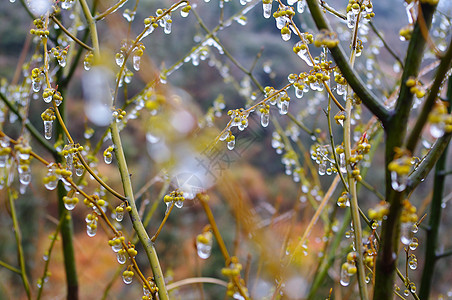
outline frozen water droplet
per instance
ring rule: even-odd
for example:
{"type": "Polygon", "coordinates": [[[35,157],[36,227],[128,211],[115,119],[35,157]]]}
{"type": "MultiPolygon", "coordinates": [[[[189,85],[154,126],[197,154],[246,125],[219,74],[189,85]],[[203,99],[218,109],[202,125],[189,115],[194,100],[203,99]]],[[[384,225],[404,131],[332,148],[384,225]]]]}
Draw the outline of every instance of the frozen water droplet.
{"type": "Polygon", "coordinates": [[[137,55],[134,55],[133,58],[133,67],[135,71],[139,71],[140,69],[141,56],[137,55]]]}
{"type": "Polygon", "coordinates": [[[111,164],[112,160],[112,156],[110,152],[110,155],[105,155],[104,158],[104,162],[107,164],[111,164]]]}
{"type": "Polygon", "coordinates": [[[319,164],[319,169],[318,171],[319,175],[323,176],[324,174],[325,176],[326,170],[326,162],[323,162],[319,164]]]}
{"type": "Polygon", "coordinates": [[[235,146],[235,139],[230,140],[227,144],[227,148],[230,150],[233,150],[235,146]]]}
{"type": "Polygon", "coordinates": [[[272,1],[264,0],[263,3],[263,14],[264,18],[270,18],[272,9],[272,1]]]}
{"type": "Polygon", "coordinates": [[[175,206],[178,208],[182,208],[184,203],[185,202],[180,200],[175,202],[175,206]]]}
{"type": "Polygon", "coordinates": [[[432,123],[430,127],[430,134],[435,138],[439,138],[443,136],[445,132],[445,127],[443,123],[432,123]]]}
{"type": "Polygon", "coordinates": [[[117,53],[115,57],[115,61],[117,65],[121,67],[123,65],[124,61],[124,56],[122,52],[118,53],[117,53]]]}
{"type": "Polygon", "coordinates": [[[120,211],[116,210],[116,213],[115,218],[117,222],[121,222],[123,220],[124,216],[124,210],[120,211]]]}
{"type": "Polygon", "coordinates": [[[58,62],[61,67],[65,67],[66,65],[66,57],[64,56],[62,56],[61,59],[58,59],[58,62]]]}
{"type": "Polygon", "coordinates": [[[408,263],[411,270],[415,270],[417,267],[417,259],[415,255],[413,254],[411,254],[409,258],[409,259],[408,263]]]}
{"type": "Polygon", "coordinates": [[[32,83],[32,89],[34,93],[35,91],[35,93],[40,91],[41,87],[41,82],[38,78],[38,80],[33,80],[32,83]]]}
{"type": "Polygon", "coordinates": [[[340,283],[343,286],[348,286],[350,283],[350,277],[346,268],[342,268],[341,270],[340,283]]]}
{"type": "Polygon", "coordinates": [[[306,0],[299,0],[297,3],[297,12],[300,14],[302,14],[304,11],[306,7],[306,0]]]}
{"type": "Polygon", "coordinates": [[[261,116],[261,124],[263,127],[267,127],[269,123],[270,117],[269,113],[262,113],[261,116]]]}
{"type": "Polygon", "coordinates": [[[49,140],[50,138],[51,140],[52,134],[52,129],[53,121],[44,121],[44,133],[45,139],[49,140]]]}
{"type": "Polygon", "coordinates": [[[126,284],[131,284],[133,280],[133,275],[131,276],[128,274],[130,273],[124,274],[125,272],[123,274],[123,282],[126,284]]]}
{"type": "Polygon", "coordinates": [[[413,235],[411,231],[412,225],[412,223],[406,223],[406,222],[401,224],[400,234],[400,238],[401,242],[405,245],[409,245],[411,241],[413,235]]]}
{"type": "Polygon", "coordinates": [[[94,237],[96,235],[97,231],[97,224],[92,224],[92,223],[87,225],[87,235],[90,237],[94,237]]]}
{"type": "Polygon", "coordinates": [[[406,187],[408,179],[408,176],[406,175],[400,175],[396,172],[395,171],[391,171],[391,185],[393,189],[399,192],[404,191],[406,187]]]}
{"type": "Polygon", "coordinates": [[[119,264],[124,264],[126,262],[127,258],[126,253],[125,255],[125,251],[119,251],[117,254],[117,260],[119,264]]]}
{"type": "Polygon", "coordinates": [[[281,101],[280,104],[279,109],[279,113],[282,115],[284,115],[288,113],[289,103],[289,101],[281,101]]]}
{"type": "Polygon", "coordinates": [[[418,239],[414,237],[411,241],[409,245],[410,250],[412,250],[412,251],[416,250],[419,244],[418,241],[418,239]]]}
{"type": "Polygon", "coordinates": [[[349,11],[347,14],[347,24],[348,28],[352,29],[353,28],[354,28],[356,21],[356,15],[352,12],[354,11],[349,11]]]}
{"type": "Polygon", "coordinates": [[[196,239],[196,241],[197,253],[199,257],[203,259],[207,259],[211,255],[212,245],[212,235],[210,232],[206,232],[202,234],[196,239]]]}
{"type": "Polygon", "coordinates": [[[281,36],[283,40],[283,41],[287,41],[290,40],[291,36],[291,31],[286,32],[288,33],[281,34],[281,36]]]}

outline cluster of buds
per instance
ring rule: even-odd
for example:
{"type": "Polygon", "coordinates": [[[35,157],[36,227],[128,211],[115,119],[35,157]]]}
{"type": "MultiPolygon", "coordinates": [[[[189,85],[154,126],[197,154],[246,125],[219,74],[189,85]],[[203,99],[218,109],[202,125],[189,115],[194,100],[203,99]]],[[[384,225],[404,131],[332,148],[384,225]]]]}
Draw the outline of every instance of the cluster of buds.
{"type": "Polygon", "coordinates": [[[56,105],[59,106],[61,103],[63,99],[61,93],[58,91],[52,88],[46,88],[43,93],[43,98],[44,102],[49,103],[53,100],[54,100],[56,105]]]}
{"type": "Polygon", "coordinates": [[[400,218],[401,225],[400,234],[400,238],[401,242],[405,245],[410,245],[413,239],[412,238],[413,234],[418,231],[417,220],[418,222],[418,217],[416,213],[417,209],[406,198],[402,203],[402,212],[400,218]]]}
{"type": "Polygon", "coordinates": [[[58,45],[57,47],[53,47],[50,51],[55,58],[56,58],[58,62],[61,67],[65,67],[66,63],[67,49],[68,51],[69,46],[63,49],[61,49],[58,45]]]}
{"type": "Polygon", "coordinates": [[[240,273],[242,269],[242,265],[239,262],[237,257],[234,256],[230,259],[231,261],[228,267],[223,268],[221,272],[225,276],[229,278],[229,282],[227,286],[227,295],[236,299],[240,299],[239,296],[242,296],[241,292],[246,294],[244,295],[248,295],[248,291],[244,284],[244,280],[240,277],[240,273]],[[234,281],[238,281],[240,287],[235,284],[234,285],[234,281]],[[233,280],[235,277],[237,280],[233,280]]]}
{"type": "Polygon", "coordinates": [[[416,96],[418,98],[422,98],[425,94],[426,92],[424,88],[421,84],[416,78],[412,77],[409,77],[406,82],[406,86],[410,88],[410,92],[416,96]]]}
{"type": "Polygon", "coordinates": [[[174,202],[174,205],[178,208],[182,208],[185,200],[185,197],[183,196],[183,192],[178,190],[174,190],[176,191],[172,191],[169,195],[165,195],[163,199],[168,209],[174,202]]]}
{"type": "Polygon", "coordinates": [[[368,215],[371,220],[377,221],[381,221],[386,218],[386,217],[389,212],[389,203],[383,200],[375,207],[368,210],[368,215]]]}
{"type": "Polygon", "coordinates": [[[63,198],[63,202],[67,210],[73,210],[78,202],[79,202],[79,200],[78,198],[74,196],[75,197],[64,196],[63,198]]]}
{"type": "Polygon", "coordinates": [[[332,48],[336,47],[339,43],[339,40],[337,36],[336,32],[329,31],[325,29],[323,29],[316,35],[315,39],[314,44],[317,48],[318,47],[324,46],[328,48],[332,48]]]}
{"type": "Polygon", "coordinates": [[[125,111],[121,109],[117,109],[112,113],[114,120],[115,118],[116,122],[119,122],[124,119],[125,115],[126,115],[126,111],[125,111]]]}
{"type": "Polygon", "coordinates": [[[130,206],[125,204],[125,202],[123,202],[115,208],[115,218],[117,222],[121,222],[123,220],[125,211],[129,212],[131,211],[131,207],[130,206]]]}
{"type": "Polygon", "coordinates": [[[433,137],[438,138],[444,135],[444,133],[448,133],[452,132],[452,115],[448,113],[447,109],[443,102],[437,102],[430,113],[428,119],[430,123],[430,132],[433,137]]]}
{"type": "Polygon", "coordinates": [[[351,151],[350,163],[353,165],[364,159],[364,155],[369,153],[371,146],[368,141],[366,133],[364,133],[358,142],[357,147],[351,151]]]}
{"type": "Polygon", "coordinates": [[[144,295],[142,298],[142,300],[151,300],[155,299],[155,296],[154,296],[158,291],[159,290],[154,281],[153,278],[149,277],[147,280],[149,284],[149,287],[147,284],[143,284],[143,291],[144,295]]]}
{"type": "Polygon", "coordinates": [[[49,35],[49,30],[45,29],[43,20],[41,19],[35,19],[33,22],[34,26],[35,24],[36,29],[34,28],[30,29],[30,33],[38,36],[45,37],[49,35]]]}
{"type": "Polygon", "coordinates": [[[408,24],[410,25],[407,25],[401,29],[400,28],[399,34],[401,42],[402,41],[406,41],[410,40],[412,35],[413,29],[414,28],[412,24],[408,24]]]}
{"type": "Polygon", "coordinates": [[[402,150],[398,149],[395,156],[394,160],[390,162],[387,169],[391,172],[391,176],[392,188],[397,191],[401,192],[401,191],[405,190],[407,184],[408,178],[411,168],[413,159],[409,154],[402,150]]]}
{"type": "Polygon", "coordinates": [[[94,60],[94,55],[92,51],[90,51],[85,55],[84,59],[83,64],[84,62],[84,68],[86,71],[90,70],[93,64],[94,60]]]}
{"type": "Polygon", "coordinates": [[[41,78],[42,70],[38,68],[34,68],[31,72],[32,86],[33,91],[38,93],[41,88],[41,78]]]}
{"type": "Polygon", "coordinates": [[[350,196],[348,192],[344,191],[338,199],[337,201],[337,205],[342,208],[349,207],[350,205],[350,196]]]}
{"type": "Polygon", "coordinates": [[[126,284],[131,284],[133,280],[133,276],[135,275],[133,271],[131,266],[130,266],[123,272],[122,276],[123,278],[123,282],[126,284]]]}
{"type": "Polygon", "coordinates": [[[196,244],[197,252],[198,256],[202,259],[207,259],[211,254],[213,239],[213,235],[211,231],[210,225],[208,225],[204,227],[203,232],[196,237],[196,244]]]}
{"type": "Polygon", "coordinates": [[[357,253],[355,252],[349,252],[347,255],[347,262],[343,263],[341,269],[340,281],[341,285],[346,286],[350,285],[350,277],[357,273],[357,269],[356,265],[357,253]]]}
{"type": "Polygon", "coordinates": [[[9,156],[12,151],[9,140],[7,137],[4,137],[0,138],[0,168],[2,168],[6,166],[8,161],[9,156]]]}

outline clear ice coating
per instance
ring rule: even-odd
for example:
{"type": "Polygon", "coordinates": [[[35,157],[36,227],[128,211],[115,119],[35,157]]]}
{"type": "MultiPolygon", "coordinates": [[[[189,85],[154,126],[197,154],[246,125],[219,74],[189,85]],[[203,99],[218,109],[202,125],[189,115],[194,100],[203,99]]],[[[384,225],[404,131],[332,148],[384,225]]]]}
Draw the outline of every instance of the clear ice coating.
{"type": "Polygon", "coordinates": [[[116,54],[115,59],[116,64],[120,67],[123,65],[125,57],[124,59],[124,56],[122,52],[120,52],[116,54]]]}
{"type": "Polygon", "coordinates": [[[127,258],[126,253],[125,255],[125,250],[123,251],[119,250],[121,251],[117,252],[117,260],[119,264],[124,264],[126,262],[127,258]]]}
{"type": "Polygon", "coordinates": [[[64,0],[66,1],[62,1],[61,4],[61,8],[66,10],[70,9],[74,4],[75,2],[75,0],[64,0]]]}
{"type": "Polygon", "coordinates": [[[141,56],[137,55],[134,55],[132,59],[133,61],[133,67],[135,71],[139,71],[140,69],[141,56]]]}
{"type": "Polygon", "coordinates": [[[264,18],[270,18],[272,9],[272,1],[264,0],[263,5],[263,14],[264,18]]]}
{"type": "Polygon", "coordinates": [[[297,5],[297,11],[300,15],[301,14],[305,11],[306,5],[307,5],[306,0],[298,0],[297,5]]]}
{"type": "Polygon", "coordinates": [[[202,241],[202,242],[197,239],[196,242],[197,253],[199,257],[203,259],[208,259],[206,258],[210,257],[212,248],[212,238],[206,235],[212,234],[210,233],[205,233],[202,235],[206,237],[206,241],[202,241]]]}
{"type": "Polygon", "coordinates": [[[412,231],[413,223],[407,222],[403,222],[405,223],[401,223],[400,235],[400,239],[403,244],[405,245],[409,245],[412,239],[413,232],[412,231]]]}
{"type": "Polygon", "coordinates": [[[230,150],[233,150],[235,146],[235,139],[230,140],[227,144],[227,148],[230,150]]]}
{"type": "Polygon", "coordinates": [[[261,116],[261,124],[263,127],[267,127],[269,124],[270,117],[269,113],[262,113],[261,116]]]}
{"type": "Polygon", "coordinates": [[[413,254],[412,253],[409,257],[408,262],[408,264],[411,270],[415,270],[417,267],[417,259],[415,255],[413,254]]]}
{"type": "Polygon", "coordinates": [[[45,139],[49,140],[50,138],[51,140],[52,134],[52,129],[53,121],[44,121],[44,133],[45,139]]]}
{"type": "MultiPolygon", "coordinates": [[[[133,279],[133,275],[131,275],[130,276],[130,272],[126,271],[123,274],[123,282],[126,284],[131,284],[133,279]]],[[[133,274],[133,272],[131,273],[133,274]]]]}
{"type": "Polygon", "coordinates": [[[395,171],[391,171],[391,185],[393,189],[399,192],[403,191],[406,189],[408,180],[408,176],[404,174],[402,175],[399,174],[395,171]]]}
{"type": "Polygon", "coordinates": [[[346,268],[342,268],[341,270],[340,283],[342,286],[348,286],[350,283],[350,277],[348,272],[346,268]]]}

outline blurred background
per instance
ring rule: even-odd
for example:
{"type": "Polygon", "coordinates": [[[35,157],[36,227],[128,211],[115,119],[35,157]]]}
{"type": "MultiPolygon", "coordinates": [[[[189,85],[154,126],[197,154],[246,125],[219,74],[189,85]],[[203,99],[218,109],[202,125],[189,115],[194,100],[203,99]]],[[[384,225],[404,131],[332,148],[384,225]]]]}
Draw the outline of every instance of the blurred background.
{"type": "MultiPolygon", "coordinates": [[[[190,1],[200,20],[191,12],[188,18],[181,18],[178,12],[173,13],[171,34],[165,34],[160,27],[142,41],[146,49],[138,72],[133,70],[132,80],[121,89],[117,100],[120,105],[131,99],[135,101],[128,109],[127,125],[121,133],[135,192],[139,195],[137,204],[144,217],[151,217],[147,230],[152,236],[167,210],[161,196],[179,187],[187,193],[205,189],[211,197],[210,205],[229,251],[237,255],[243,265],[249,265],[248,285],[253,299],[272,299],[278,270],[286,252],[293,250],[335,175],[319,176],[309,154],[313,141],[312,136],[300,129],[292,119],[272,109],[270,118],[277,120],[264,129],[256,112],[250,115],[248,128],[242,132],[235,129],[236,144],[233,150],[228,150],[224,141],[211,145],[229,121],[228,110],[248,107],[264,98],[253,81],[223,53],[227,52],[247,70],[251,68],[253,76],[261,86],[284,87],[289,74],[310,71],[309,67],[292,51],[295,36],[288,42],[283,41],[273,18],[263,19],[261,1],[251,1],[244,6],[236,0],[221,2],[190,1]],[[298,182],[290,175],[286,175],[282,157],[274,148],[275,133],[287,136],[304,170],[304,179],[298,182]],[[156,116],[152,109],[142,110],[137,104],[150,86],[156,97],[164,97],[164,104],[156,116]],[[208,40],[203,26],[215,31],[221,46],[208,40]],[[159,74],[166,74],[166,83],[159,83],[159,74]],[[306,199],[306,193],[314,201],[314,205],[306,199]]],[[[221,272],[224,262],[215,241],[209,259],[203,260],[196,255],[195,238],[209,222],[196,199],[187,199],[183,208],[173,210],[156,243],[156,248],[168,283],[191,277],[201,276],[225,279],[221,272]]],[[[124,285],[120,277],[124,267],[117,264],[115,255],[107,243],[111,234],[100,229],[94,238],[87,237],[85,226],[86,207],[79,204],[72,213],[75,232],[75,247],[81,299],[116,299],[142,297],[141,284],[136,280],[130,285],[124,285]]],[[[33,161],[33,181],[16,202],[29,276],[34,287],[43,270],[43,256],[51,243],[49,237],[55,230],[58,221],[56,194],[44,189],[41,181],[47,170],[33,161]]],[[[20,2],[1,1],[0,6],[0,76],[4,93],[13,94],[21,85],[33,55],[42,52],[29,33],[33,22],[20,2]]],[[[109,185],[122,192],[121,181],[115,163],[105,164],[101,153],[113,142],[103,135],[107,127],[95,123],[97,115],[85,117],[88,89],[96,89],[81,62],[65,92],[67,126],[76,141],[85,146],[101,145],[95,166],[109,185]],[[94,134],[87,139],[86,133],[94,129],[94,134]]],[[[326,246],[342,226],[345,210],[337,208],[335,201],[343,191],[337,187],[324,213],[313,229],[303,253],[298,253],[287,274],[285,299],[305,299],[326,246]]],[[[98,28],[105,72],[100,75],[113,79],[118,69],[114,62],[123,40],[136,37],[143,29],[143,19],[154,15],[157,9],[171,7],[172,1],[140,1],[131,28],[122,13],[133,9],[135,2],[130,0],[114,14],[98,22],[98,28]]],[[[370,88],[383,99],[390,98],[398,82],[401,67],[370,28],[360,34],[364,44],[364,54],[357,59],[356,68],[370,88]]],[[[399,39],[399,30],[409,23],[403,1],[373,1],[375,16],[373,23],[387,43],[402,60],[407,44],[399,39]]],[[[292,99],[289,110],[292,116],[303,124],[321,140],[328,142],[328,127],[324,111],[327,106],[327,94],[310,91],[301,99],[296,99],[293,89],[288,93],[292,99]]],[[[4,188],[0,193],[0,260],[17,266],[15,241],[4,188]]],[[[65,278],[60,241],[55,245],[50,264],[51,275],[44,288],[43,299],[65,299],[65,278]]],[[[334,262],[314,299],[325,299],[331,287],[340,298],[339,271],[352,242],[344,236],[333,253],[334,262]]],[[[172,292],[172,299],[223,299],[225,287],[205,284],[185,286],[172,292]]],[[[438,264],[434,281],[434,299],[452,299],[450,257],[438,264]]],[[[18,275],[0,267],[0,299],[24,299],[23,289],[18,275]]],[[[367,183],[383,195],[383,150],[376,145],[369,165],[367,183]]],[[[434,38],[440,49],[451,32],[441,35],[441,24],[450,23],[452,12],[450,0],[441,0],[434,26],[439,32],[434,38]]],[[[450,187],[446,187],[440,244],[447,250],[452,246],[450,240],[450,187]]],[[[421,216],[428,206],[432,191],[430,175],[411,197],[421,216]]],[[[22,130],[19,122],[1,102],[1,129],[16,140],[22,130]]],[[[62,23],[77,27],[80,39],[86,30],[84,19],[77,4],[73,9],[61,12],[62,23]],[[81,19],[77,25],[73,18],[81,19]]],[[[40,131],[43,127],[40,115],[47,105],[29,94],[29,119],[40,131]]],[[[345,23],[329,15],[343,47],[349,49],[350,32],[345,23]]],[[[363,211],[378,204],[379,198],[367,189],[360,188],[359,201],[363,211]]],[[[302,32],[317,32],[307,11],[294,17],[302,32]]],[[[420,266],[409,277],[419,283],[422,265],[424,235],[422,229],[418,234],[420,245],[416,252],[420,266]]],[[[361,136],[371,114],[364,108],[355,126],[357,140],[361,136]]],[[[151,273],[141,247],[137,244],[139,263],[146,275],[151,273]]],[[[51,161],[51,155],[37,143],[32,142],[33,150],[51,161]]],[[[329,5],[344,13],[347,1],[327,1],[329,5]]],[[[128,217],[119,225],[129,238],[133,235],[128,217]]],[[[342,127],[332,124],[336,144],[342,140],[342,127]]],[[[422,147],[427,148],[435,139],[426,131],[422,147]]],[[[93,180],[87,179],[86,191],[94,192],[98,187],[93,180]]],[[[98,1],[98,11],[104,11],[113,1],[98,1]]],[[[107,199],[113,208],[120,202],[108,194],[107,199]]],[[[344,288],[343,299],[353,299],[353,290],[348,294],[344,288]]],[[[320,55],[320,49],[311,47],[314,56],[320,55]]],[[[427,57],[422,67],[435,61],[427,57]]],[[[67,45],[69,40],[63,37],[60,45],[67,45]]],[[[424,77],[427,81],[434,72],[427,72],[424,77]]],[[[72,44],[68,51],[74,51],[79,47],[72,44]]],[[[19,190],[19,182],[12,184],[19,190]]],[[[338,112],[333,106],[332,115],[338,112]]]]}

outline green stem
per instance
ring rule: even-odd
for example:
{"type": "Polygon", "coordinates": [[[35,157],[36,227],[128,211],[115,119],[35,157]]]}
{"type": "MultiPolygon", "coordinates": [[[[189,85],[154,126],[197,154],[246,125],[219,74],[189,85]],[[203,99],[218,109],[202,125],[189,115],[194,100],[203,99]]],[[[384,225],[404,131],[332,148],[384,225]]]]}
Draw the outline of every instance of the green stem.
{"type": "Polygon", "coordinates": [[[93,46],[93,50],[95,58],[99,59],[100,57],[100,52],[99,43],[96,25],[94,18],[92,16],[91,12],[87,3],[86,0],[80,0],[80,3],[82,7],[83,12],[87,21],[89,30],[90,33],[93,46]]]}
{"type": "MultiPolygon", "coordinates": [[[[442,210],[442,203],[445,184],[445,178],[444,171],[446,167],[447,157],[447,151],[448,147],[446,146],[442,154],[436,163],[434,179],[433,194],[430,208],[429,221],[427,232],[426,249],[424,262],[425,262],[423,270],[419,295],[421,299],[428,299],[431,289],[432,281],[436,262],[439,258],[436,254],[442,210]]],[[[448,113],[452,112],[450,105],[452,102],[452,78],[449,76],[448,89],[447,93],[449,101],[448,113]]]]}
{"type": "MultiPolygon", "coordinates": [[[[73,239],[73,224],[70,212],[65,209],[63,198],[67,193],[61,181],[59,181],[57,186],[58,206],[58,216],[60,220],[62,220],[60,231],[62,239],[62,244],[67,286],[67,300],[79,300],[78,287],[78,279],[73,239]]],[[[63,137],[65,133],[64,129],[65,109],[66,102],[64,100],[57,109],[59,118],[60,116],[59,122],[56,123],[55,128],[56,137],[63,137]]],[[[61,155],[58,154],[53,156],[57,163],[62,163],[63,159],[61,155]]],[[[56,82],[59,82],[61,74],[58,72],[56,82]]]]}
{"type": "Polygon", "coordinates": [[[442,58],[435,76],[435,80],[429,90],[429,93],[424,103],[424,105],[419,116],[418,117],[414,127],[411,131],[411,135],[408,137],[406,149],[414,153],[414,151],[418,141],[421,136],[421,132],[423,128],[434,105],[444,81],[445,75],[450,69],[452,58],[452,42],[450,42],[447,50],[442,58]]]}
{"type": "Polygon", "coordinates": [[[13,223],[14,233],[17,246],[17,251],[18,261],[20,269],[20,273],[22,280],[28,299],[31,299],[31,292],[28,278],[26,272],[24,253],[22,246],[22,238],[15,207],[13,193],[9,187],[7,190],[10,207],[11,212],[11,216],[13,223]]]}
{"type": "MultiPolygon", "coordinates": [[[[341,46],[339,45],[329,49],[336,63],[347,82],[362,101],[365,106],[385,124],[389,118],[389,112],[373,93],[369,90],[349,63],[341,46]]],[[[319,4],[318,0],[307,0],[307,2],[309,9],[318,29],[320,30],[325,29],[331,32],[332,30],[328,22],[325,18],[319,4]]]]}
{"type": "Polygon", "coordinates": [[[87,45],[67,30],[57,18],[53,15],[51,15],[50,18],[57,24],[60,29],[64,32],[73,40],[77,43],[84,48],[89,51],[93,51],[93,48],[87,45]]]}
{"type": "Polygon", "coordinates": [[[41,297],[43,289],[45,283],[45,279],[47,275],[49,263],[50,263],[50,259],[52,252],[53,249],[58,236],[59,230],[60,232],[61,225],[63,222],[63,218],[61,218],[55,231],[52,237],[51,243],[49,248],[46,254],[44,255],[47,255],[47,259],[45,263],[43,274],[41,278],[41,283],[38,290],[38,294],[36,299],[39,300],[41,297]]]}
{"type": "Polygon", "coordinates": [[[1,266],[11,271],[20,275],[21,275],[21,270],[18,269],[12,266],[5,262],[1,261],[0,262],[0,266],[1,266]]]}
{"type": "MultiPolygon", "coordinates": [[[[425,22],[424,26],[430,27],[432,19],[436,6],[424,2],[420,6],[421,12],[424,17],[422,21],[417,20],[415,25],[407,52],[404,71],[402,76],[400,90],[395,109],[389,121],[385,124],[386,138],[385,161],[385,173],[386,199],[390,205],[390,209],[388,214],[382,225],[380,244],[375,269],[375,276],[374,299],[390,299],[393,295],[393,287],[395,279],[395,273],[397,262],[397,256],[399,248],[400,222],[400,218],[402,210],[402,202],[408,190],[402,192],[396,191],[391,187],[391,176],[387,166],[394,158],[396,147],[402,147],[406,133],[409,116],[413,100],[413,96],[406,84],[407,79],[411,77],[417,77],[423,55],[426,42],[422,34],[419,22],[425,22]]],[[[432,163],[437,161],[439,154],[432,163]]],[[[432,159],[436,157],[429,154],[432,159]]],[[[423,170],[429,170],[428,167],[423,170]]]]}
{"type": "Polygon", "coordinates": [[[154,276],[154,281],[159,289],[158,292],[160,300],[167,300],[169,299],[165,284],[164,277],[161,269],[159,260],[153,244],[146,231],[141,220],[135,203],[133,191],[129,173],[118,128],[117,123],[113,121],[110,128],[112,135],[112,139],[115,146],[114,150],[118,165],[124,190],[124,193],[131,208],[130,215],[134,229],[140,241],[143,246],[151,266],[154,276]]]}

